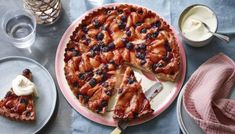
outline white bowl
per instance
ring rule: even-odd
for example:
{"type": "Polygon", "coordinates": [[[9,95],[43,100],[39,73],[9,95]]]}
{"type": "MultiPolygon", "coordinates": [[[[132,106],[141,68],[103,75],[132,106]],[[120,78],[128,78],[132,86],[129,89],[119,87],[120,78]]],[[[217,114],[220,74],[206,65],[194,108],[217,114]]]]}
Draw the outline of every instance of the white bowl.
{"type": "Polygon", "coordinates": [[[182,21],[184,17],[185,14],[192,8],[196,6],[200,6],[204,8],[206,8],[214,14],[216,21],[216,27],[214,31],[211,32],[216,32],[218,27],[218,21],[217,16],[216,16],[214,11],[207,6],[205,5],[199,4],[195,4],[193,5],[192,5],[183,10],[183,11],[180,15],[178,22],[178,26],[179,28],[180,34],[184,42],[186,42],[186,44],[187,44],[194,47],[201,47],[206,45],[210,43],[210,42],[213,38],[213,35],[211,34],[212,35],[207,38],[206,39],[197,41],[193,40],[190,39],[183,34],[181,27],[182,21]]]}

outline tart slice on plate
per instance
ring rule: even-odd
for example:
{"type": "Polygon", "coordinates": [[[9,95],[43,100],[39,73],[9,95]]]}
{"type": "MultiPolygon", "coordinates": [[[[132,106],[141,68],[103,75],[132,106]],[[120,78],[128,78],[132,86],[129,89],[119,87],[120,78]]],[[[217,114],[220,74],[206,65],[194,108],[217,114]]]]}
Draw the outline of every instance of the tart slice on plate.
{"type": "Polygon", "coordinates": [[[25,121],[32,121],[36,120],[36,113],[34,101],[34,98],[37,94],[36,90],[35,85],[32,81],[32,74],[30,70],[29,69],[25,69],[22,74],[23,75],[19,75],[12,81],[12,85],[11,89],[10,89],[2,100],[0,100],[0,115],[14,120],[25,121]]]}
{"type": "Polygon", "coordinates": [[[139,82],[135,78],[133,70],[129,67],[127,67],[124,74],[123,80],[121,84],[120,88],[118,91],[118,99],[115,106],[113,118],[119,120],[131,120],[137,118],[153,113],[154,110],[152,109],[149,101],[145,96],[142,90],[142,88],[139,82]]]}

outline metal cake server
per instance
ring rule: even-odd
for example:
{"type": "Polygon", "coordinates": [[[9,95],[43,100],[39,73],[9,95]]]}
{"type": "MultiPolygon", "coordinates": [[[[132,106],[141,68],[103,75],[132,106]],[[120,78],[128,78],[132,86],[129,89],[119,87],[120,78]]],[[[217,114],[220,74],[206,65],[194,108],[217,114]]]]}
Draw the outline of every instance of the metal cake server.
{"type": "MultiPolygon", "coordinates": [[[[163,86],[161,82],[157,82],[143,93],[145,94],[145,95],[148,100],[150,101],[162,90],[163,86]]],[[[120,121],[119,120],[118,125],[111,133],[112,134],[121,134],[129,125],[129,121],[120,121]]]]}

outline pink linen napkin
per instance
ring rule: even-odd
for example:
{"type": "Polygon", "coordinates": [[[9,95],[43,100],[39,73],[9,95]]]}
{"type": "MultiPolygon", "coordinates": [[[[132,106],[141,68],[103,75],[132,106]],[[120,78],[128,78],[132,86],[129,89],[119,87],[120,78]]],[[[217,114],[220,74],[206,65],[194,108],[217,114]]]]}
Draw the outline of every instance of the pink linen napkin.
{"type": "Polygon", "coordinates": [[[200,66],[192,75],[188,82],[186,83],[184,96],[183,97],[183,103],[187,112],[196,122],[204,131],[205,133],[210,134],[235,134],[235,100],[225,98],[229,95],[235,80],[235,64],[233,60],[223,54],[218,54],[207,61],[200,66]]]}

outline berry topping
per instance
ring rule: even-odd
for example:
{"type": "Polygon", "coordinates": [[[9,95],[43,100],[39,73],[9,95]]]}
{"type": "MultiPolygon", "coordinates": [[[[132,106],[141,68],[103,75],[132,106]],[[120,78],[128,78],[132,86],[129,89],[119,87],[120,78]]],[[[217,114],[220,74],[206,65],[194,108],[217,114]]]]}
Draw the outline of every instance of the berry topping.
{"type": "Polygon", "coordinates": [[[161,67],[163,67],[163,64],[160,62],[153,64],[152,68],[154,72],[156,69],[156,68],[161,67]]]}
{"type": "Polygon", "coordinates": [[[152,34],[152,38],[156,38],[159,34],[159,32],[155,32],[152,34]]]}
{"type": "Polygon", "coordinates": [[[105,82],[103,83],[102,84],[103,87],[108,87],[108,82],[105,82]]]}
{"type": "Polygon", "coordinates": [[[107,46],[103,46],[101,49],[102,52],[108,52],[109,51],[109,47],[107,46]]]}
{"type": "Polygon", "coordinates": [[[108,96],[112,96],[112,90],[105,90],[105,92],[108,96]]]}
{"type": "Polygon", "coordinates": [[[146,30],[148,29],[144,28],[139,32],[142,33],[146,33],[148,31],[146,30]]]}
{"type": "Polygon", "coordinates": [[[126,45],[129,41],[125,38],[120,39],[122,40],[123,44],[125,44],[126,45]]]}
{"type": "Polygon", "coordinates": [[[89,44],[91,41],[91,39],[86,39],[86,43],[89,44]]]}
{"type": "Polygon", "coordinates": [[[161,26],[161,22],[159,21],[156,22],[151,25],[154,27],[160,27],[161,26]]]}
{"type": "Polygon", "coordinates": [[[142,67],[146,62],[146,60],[141,60],[140,63],[142,67]]]}
{"type": "Polygon", "coordinates": [[[26,115],[28,118],[31,114],[31,112],[29,111],[28,112],[27,110],[26,115]]]}
{"type": "Polygon", "coordinates": [[[106,100],[102,100],[101,103],[101,107],[106,107],[108,104],[106,100]]]}
{"type": "Polygon", "coordinates": [[[94,51],[100,51],[100,45],[96,45],[91,49],[94,51]]]}
{"type": "Polygon", "coordinates": [[[170,46],[168,41],[165,41],[164,46],[166,50],[166,51],[171,52],[172,50],[170,46]]]}
{"type": "Polygon", "coordinates": [[[146,59],[145,58],[145,53],[140,53],[139,51],[136,55],[136,57],[142,60],[146,59]]]}
{"type": "Polygon", "coordinates": [[[112,42],[108,44],[109,51],[110,50],[116,49],[115,48],[115,44],[112,42]]]}
{"type": "Polygon", "coordinates": [[[32,72],[28,69],[24,69],[26,70],[23,70],[23,75],[27,75],[26,76],[30,74],[32,72]]]}
{"type": "Polygon", "coordinates": [[[96,110],[97,113],[100,113],[103,109],[103,107],[98,106],[96,110]]]}
{"type": "Polygon", "coordinates": [[[97,75],[102,75],[103,73],[104,72],[100,69],[99,68],[96,72],[97,75]]]}
{"type": "Polygon", "coordinates": [[[90,97],[87,95],[82,95],[83,98],[85,103],[87,103],[88,102],[90,97]]]}
{"type": "Polygon", "coordinates": [[[146,45],[143,43],[139,45],[139,48],[142,50],[146,50],[146,45]]]}
{"type": "Polygon", "coordinates": [[[95,19],[92,24],[93,24],[95,28],[99,28],[101,25],[99,21],[95,19]]]}
{"type": "Polygon", "coordinates": [[[21,98],[20,101],[20,103],[27,105],[28,104],[28,100],[24,98],[21,98]]]}
{"type": "Polygon", "coordinates": [[[77,50],[73,49],[72,52],[74,56],[80,56],[80,52],[77,50]]]}
{"type": "Polygon", "coordinates": [[[156,38],[159,34],[159,32],[155,32],[151,34],[149,32],[146,36],[147,39],[151,39],[156,38]]]}
{"type": "Polygon", "coordinates": [[[88,28],[86,26],[82,26],[82,30],[85,34],[86,33],[88,32],[88,28]]]}
{"type": "Polygon", "coordinates": [[[129,42],[126,44],[126,48],[129,50],[132,50],[134,46],[133,43],[129,42]]]}
{"type": "Polygon", "coordinates": [[[74,82],[73,85],[74,88],[78,88],[79,86],[78,82],[74,82]]]}
{"type": "Polygon", "coordinates": [[[98,32],[97,39],[98,40],[103,40],[104,36],[104,35],[101,31],[99,34],[98,32]]]}
{"type": "Polygon", "coordinates": [[[107,78],[106,72],[105,74],[104,72],[101,76],[101,81],[105,81],[107,78]]]}
{"type": "Polygon", "coordinates": [[[86,73],[81,73],[78,75],[79,79],[84,80],[85,78],[84,74],[86,73]]]}
{"type": "Polygon", "coordinates": [[[135,81],[131,76],[128,80],[128,84],[131,84],[135,82],[135,81]]]}
{"type": "Polygon", "coordinates": [[[119,21],[118,24],[119,29],[124,29],[126,24],[122,21],[119,21]]]}
{"type": "Polygon", "coordinates": [[[129,38],[131,35],[131,31],[129,29],[127,32],[126,30],[126,34],[129,38]]]}
{"type": "Polygon", "coordinates": [[[122,17],[121,15],[121,19],[123,22],[127,21],[127,18],[124,14],[122,17]]]}
{"type": "Polygon", "coordinates": [[[89,84],[91,87],[95,87],[97,83],[96,79],[92,78],[89,82],[89,84]]]}

